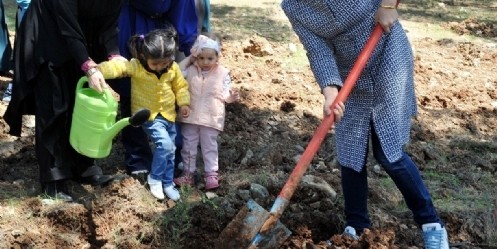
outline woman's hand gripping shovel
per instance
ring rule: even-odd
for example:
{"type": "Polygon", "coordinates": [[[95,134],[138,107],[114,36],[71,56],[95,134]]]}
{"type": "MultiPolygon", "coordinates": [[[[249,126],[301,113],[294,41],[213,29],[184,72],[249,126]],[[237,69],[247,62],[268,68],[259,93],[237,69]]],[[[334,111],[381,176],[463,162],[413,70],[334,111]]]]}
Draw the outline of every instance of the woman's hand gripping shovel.
{"type": "MultiPolygon", "coordinates": [[[[261,248],[272,249],[276,248],[290,236],[291,232],[279,220],[283,212],[288,205],[289,201],[317,151],[334,122],[334,114],[325,117],[315,132],[312,138],[304,152],[275,201],[269,213],[253,200],[249,200],[246,206],[241,209],[237,215],[220,234],[217,243],[216,248],[220,249],[245,248],[261,248]]],[[[338,102],[345,102],[351,91],[355,85],[365,66],[383,33],[382,27],[377,24],[355,63],[331,107],[333,111],[338,102]]]]}

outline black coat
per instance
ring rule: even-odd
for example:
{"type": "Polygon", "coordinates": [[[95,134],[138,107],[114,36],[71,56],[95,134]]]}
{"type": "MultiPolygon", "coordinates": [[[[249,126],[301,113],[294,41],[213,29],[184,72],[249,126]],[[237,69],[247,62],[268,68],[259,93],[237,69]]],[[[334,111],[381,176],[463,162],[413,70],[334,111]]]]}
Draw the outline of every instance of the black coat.
{"type": "MultiPolygon", "coordinates": [[[[74,69],[75,74],[72,78],[76,80],[84,73],[78,68],[90,57],[97,62],[105,60],[108,55],[119,54],[117,22],[123,0],[33,0],[30,5],[17,32],[14,48],[15,74],[13,84],[13,96],[4,117],[10,128],[10,134],[20,136],[23,114],[35,114],[35,104],[34,97],[44,97],[34,92],[34,84],[43,84],[44,77],[39,77],[41,70],[48,68],[55,74],[65,72],[58,72],[58,68],[62,69],[69,68],[74,69]]],[[[63,112],[67,111],[67,98],[59,102],[54,102],[53,109],[59,109],[63,112]]],[[[69,89],[70,94],[74,94],[74,89],[69,89]]],[[[63,81],[61,88],[67,87],[63,81]]],[[[71,82],[71,86],[76,84],[71,82]]]]}

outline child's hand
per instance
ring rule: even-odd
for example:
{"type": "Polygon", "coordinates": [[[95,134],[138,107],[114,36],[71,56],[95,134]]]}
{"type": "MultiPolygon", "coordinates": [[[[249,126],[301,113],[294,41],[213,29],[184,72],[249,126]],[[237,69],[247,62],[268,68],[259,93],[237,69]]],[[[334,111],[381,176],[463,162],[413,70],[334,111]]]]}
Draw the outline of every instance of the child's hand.
{"type": "Polygon", "coordinates": [[[197,57],[195,57],[191,55],[187,57],[182,60],[179,64],[180,68],[182,71],[186,70],[186,68],[193,64],[195,62],[196,58],[197,57]]]}
{"type": "Polygon", "coordinates": [[[179,111],[180,111],[181,114],[183,118],[185,118],[189,117],[191,110],[189,106],[181,106],[179,111]]]}
{"type": "Polygon", "coordinates": [[[188,57],[189,61],[188,59],[189,66],[190,65],[194,63],[196,61],[197,57],[191,55],[189,56],[188,57]]]}
{"type": "Polygon", "coordinates": [[[231,103],[236,102],[240,100],[240,94],[238,89],[230,89],[230,95],[226,98],[225,102],[227,103],[231,103]]]}

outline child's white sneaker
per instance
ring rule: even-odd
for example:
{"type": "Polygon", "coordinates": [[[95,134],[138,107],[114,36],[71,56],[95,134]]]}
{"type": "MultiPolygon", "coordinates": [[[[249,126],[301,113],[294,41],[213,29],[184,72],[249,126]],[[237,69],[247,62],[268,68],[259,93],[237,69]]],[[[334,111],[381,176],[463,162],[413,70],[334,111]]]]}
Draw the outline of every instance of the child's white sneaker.
{"type": "Polygon", "coordinates": [[[151,178],[149,174],[147,177],[147,181],[152,195],[157,198],[157,199],[162,200],[165,198],[162,185],[162,181],[151,178]]]}
{"type": "Polygon", "coordinates": [[[169,185],[171,186],[164,187],[164,192],[167,196],[169,198],[174,201],[178,201],[180,198],[180,194],[178,190],[173,186],[175,185],[169,185]]]}

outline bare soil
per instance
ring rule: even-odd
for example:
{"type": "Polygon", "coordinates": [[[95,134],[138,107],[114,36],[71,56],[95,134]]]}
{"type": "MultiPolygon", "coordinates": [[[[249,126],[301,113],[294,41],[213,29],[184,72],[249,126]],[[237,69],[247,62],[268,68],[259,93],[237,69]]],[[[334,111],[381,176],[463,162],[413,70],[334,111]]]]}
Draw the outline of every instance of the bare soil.
{"type": "MultiPolygon", "coordinates": [[[[242,101],[227,106],[226,128],[219,138],[221,187],[213,192],[205,192],[201,176],[195,188],[182,188],[182,202],[157,201],[150,195],[143,180],[129,177],[100,189],[70,181],[71,193],[76,199],[75,203],[50,202],[43,198],[38,181],[38,171],[33,142],[34,120],[27,115],[22,138],[8,136],[8,127],[0,117],[0,248],[215,248],[217,241],[231,238],[217,238],[251,197],[268,211],[320,122],[322,115],[322,97],[308,65],[290,68],[285,63],[302,49],[294,35],[289,42],[269,41],[258,35],[237,39],[220,31],[223,36],[223,63],[231,69],[234,85],[242,94],[242,101]]],[[[497,248],[496,200],[497,150],[497,72],[496,27],[478,24],[473,18],[469,22],[447,23],[443,28],[464,34],[492,34],[488,40],[435,39],[406,26],[415,54],[415,76],[419,113],[414,121],[408,152],[417,163],[448,229],[451,245],[457,248],[497,248]],[[473,30],[482,27],[481,33],[473,30]]],[[[334,136],[330,133],[324,141],[280,220],[293,233],[279,248],[423,248],[421,234],[395,186],[371,157],[368,164],[370,213],[374,226],[357,241],[339,236],[344,227],[339,168],[336,163],[333,144],[334,136]]],[[[117,137],[111,156],[97,161],[108,174],[123,175],[122,147],[117,137]]],[[[4,77],[0,88],[2,93],[9,79],[4,77]]],[[[0,115],[4,112],[7,104],[1,102],[0,115]]]]}

